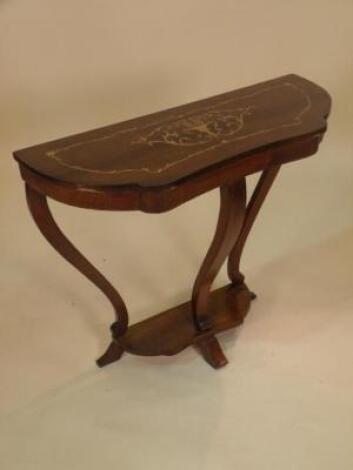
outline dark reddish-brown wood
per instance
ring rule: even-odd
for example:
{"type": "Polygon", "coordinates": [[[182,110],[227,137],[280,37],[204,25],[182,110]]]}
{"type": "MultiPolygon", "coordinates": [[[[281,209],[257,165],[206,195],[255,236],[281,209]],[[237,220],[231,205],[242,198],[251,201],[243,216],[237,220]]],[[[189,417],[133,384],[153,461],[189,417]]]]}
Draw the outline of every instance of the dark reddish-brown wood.
{"type": "Polygon", "coordinates": [[[219,217],[214,238],[204,260],[194,284],[192,296],[192,300],[195,322],[200,331],[206,330],[212,327],[211,319],[208,309],[210,291],[215,278],[235,243],[242,227],[245,213],[246,199],[246,188],[245,179],[243,178],[230,185],[220,187],[220,206],[219,217]]]}
{"type": "MultiPolygon", "coordinates": [[[[32,169],[55,180],[83,186],[123,186],[158,187],[171,184],[234,158],[255,150],[294,138],[311,135],[325,130],[327,114],[329,110],[329,97],[324,90],[307,80],[295,75],[289,75],[143,117],[39,145],[15,152],[15,157],[32,169]]],[[[301,155],[292,155],[293,160],[301,155]]]]}
{"type": "Polygon", "coordinates": [[[295,75],[287,75],[273,80],[118,124],[53,141],[15,152],[14,157],[18,161],[22,178],[25,182],[28,205],[36,224],[52,246],[106,295],[114,307],[116,319],[111,328],[113,339],[107,350],[97,362],[100,367],[119,360],[124,351],[142,355],[172,355],[191,345],[197,347],[207,362],[217,369],[228,363],[215,336],[219,332],[238,325],[242,322],[255,295],[249,291],[239,270],[240,259],[247,238],[256,217],[281,165],[315,154],[326,129],[326,122],[330,109],[330,98],[326,91],[312,82],[295,75]],[[214,238],[196,279],[190,301],[129,327],[127,309],[120,295],[93,265],[87,261],[64,235],[55,222],[47,204],[47,197],[78,207],[102,210],[139,210],[152,213],[167,211],[216,187],[220,187],[220,212],[214,238]],[[213,291],[211,285],[227,257],[230,285],[213,291]],[[249,203],[246,207],[246,176],[261,171],[262,175],[249,203]]]}
{"type": "Polygon", "coordinates": [[[206,353],[208,342],[215,334],[241,324],[244,319],[249,308],[252,297],[250,292],[245,285],[234,286],[230,285],[212,291],[209,296],[208,310],[211,326],[208,330],[200,331],[194,321],[193,306],[191,300],[129,327],[125,335],[121,336],[113,330],[113,336],[116,342],[125,350],[133,354],[150,356],[163,355],[174,355],[191,345],[198,346],[202,353],[206,353]]]}
{"type": "Polygon", "coordinates": [[[196,346],[199,350],[204,358],[210,365],[216,369],[220,368],[226,365],[228,361],[222,350],[222,349],[216,337],[213,335],[204,339],[203,339],[196,343],[196,346]]]}
{"type": "MultiPolygon", "coordinates": [[[[65,236],[57,225],[51,213],[45,196],[39,193],[26,184],[26,194],[28,206],[34,220],[42,234],[55,249],[70,263],[84,275],[104,293],[113,306],[116,318],[116,330],[121,336],[126,332],[128,325],[128,313],[124,301],[116,290],[98,270],[87,260],[65,236]]],[[[98,361],[99,365],[107,364],[116,358],[116,348],[111,344],[107,351],[98,361]]]]}
{"type": "Polygon", "coordinates": [[[256,217],[273,182],[280,168],[280,165],[272,165],[268,169],[264,170],[256,186],[246,210],[245,219],[238,237],[237,238],[233,248],[230,253],[228,260],[228,275],[233,284],[243,283],[244,277],[240,272],[240,259],[245,243],[256,217]]]}
{"type": "Polygon", "coordinates": [[[113,362],[115,362],[119,360],[124,352],[124,348],[114,341],[112,341],[108,347],[105,353],[99,358],[98,358],[96,362],[99,367],[103,367],[113,362]]]}

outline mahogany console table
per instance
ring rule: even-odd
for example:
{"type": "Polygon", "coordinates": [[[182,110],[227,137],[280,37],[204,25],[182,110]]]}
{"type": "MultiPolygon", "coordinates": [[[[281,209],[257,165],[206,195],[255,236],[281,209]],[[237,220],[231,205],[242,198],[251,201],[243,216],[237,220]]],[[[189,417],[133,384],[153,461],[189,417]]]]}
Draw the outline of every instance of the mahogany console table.
{"type": "Polygon", "coordinates": [[[190,345],[196,345],[206,361],[216,368],[226,365],[227,360],[216,337],[216,333],[239,325],[243,320],[255,295],[249,290],[239,269],[240,260],[245,242],[260,208],[282,164],[309,156],[315,153],[324,134],[331,101],[327,92],[310,81],[295,75],[287,75],[266,82],[121,123],[17,151],[13,154],[19,164],[21,175],[25,183],[28,206],[35,222],[44,236],[55,249],[103,292],[113,305],[116,319],[111,328],[113,339],[107,350],[97,362],[100,367],[119,360],[124,351],[140,355],[174,355],[190,345]],[[127,309],[121,296],[99,271],[81,254],[59,229],[48,207],[47,197],[77,207],[101,210],[138,210],[151,213],[166,212],[216,187],[220,187],[220,213],[214,237],[194,283],[191,300],[129,327],[127,309]],[[230,284],[211,292],[212,283],[227,258],[230,284]],[[246,195],[246,176],[261,171],[260,179],[248,203],[246,195]]]}

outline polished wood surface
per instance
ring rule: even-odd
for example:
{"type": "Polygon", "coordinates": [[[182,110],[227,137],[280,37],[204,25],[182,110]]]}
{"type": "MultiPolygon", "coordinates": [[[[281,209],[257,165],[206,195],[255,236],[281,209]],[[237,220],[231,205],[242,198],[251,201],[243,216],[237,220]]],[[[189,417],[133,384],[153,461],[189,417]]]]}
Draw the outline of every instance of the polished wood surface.
{"type": "MultiPolygon", "coordinates": [[[[51,213],[45,196],[39,193],[26,184],[26,196],[29,209],[36,224],[43,235],[55,250],[92,282],[108,299],[113,307],[116,319],[116,329],[121,335],[126,332],[128,325],[128,313],[124,301],[116,290],[98,270],[88,261],[66,237],[62,232],[56,223],[51,213]]],[[[107,358],[116,360],[116,355],[111,354],[117,349],[111,345],[108,350],[108,355],[107,353],[98,360],[99,364],[102,365],[112,361],[107,358]]]]}
{"type": "Polygon", "coordinates": [[[326,122],[330,109],[330,97],[321,87],[295,75],[287,75],[270,81],[130,121],[15,152],[22,178],[25,183],[28,206],[35,222],[45,238],[62,256],[100,289],[110,301],[115,313],[115,320],[111,327],[112,339],[105,353],[98,359],[97,364],[103,366],[119,360],[125,351],[140,355],[174,355],[192,344],[212,367],[219,368],[226,364],[227,360],[215,334],[241,324],[255,296],[247,287],[240,269],[240,260],[249,232],[279,170],[285,163],[313,155],[317,151],[326,129],[326,122]],[[100,210],[139,210],[147,212],[165,212],[214,188],[220,188],[220,202],[219,215],[214,237],[196,278],[190,300],[153,317],[130,326],[127,309],[119,293],[104,277],[74,246],[61,231],[48,207],[47,197],[78,207],[100,210]],[[226,258],[231,285],[212,291],[213,282],[226,258]],[[262,171],[257,185],[248,203],[246,193],[246,176],[262,171]]]}
{"type": "MultiPolygon", "coordinates": [[[[214,341],[209,341],[217,333],[237,326],[242,323],[248,311],[252,297],[251,293],[245,285],[233,287],[231,284],[213,291],[210,295],[208,309],[212,327],[206,331],[199,331],[194,321],[193,306],[191,300],[129,327],[125,335],[121,336],[113,332],[116,343],[130,353],[147,356],[167,355],[174,355],[191,345],[197,346],[203,356],[208,354],[207,346],[214,350],[214,341]]],[[[214,362],[213,367],[219,367],[214,362]]]]}
{"type": "Polygon", "coordinates": [[[244,221],[240,232],[229,255],[227,267],[228,269],[228,276],[234,285],[243,283],[244,277],[240,271],[240,260],[247,238],[256,218],[257,215],[271,187],[273,182],[279,171],[281,165],[274,165],[265,170],[264,170],[257,184],[246,209],[244,221]]]}
{"type": "Polygon", "coordinates": [[[78,207],[100,210],[139,210],[149,213],[161,213],[172,209],[210,190],[226,184],[230,184],[237,178],[255,173],[259,171],[263,171],[271,165],[279,165],[295,159],[307,157],[317,152],[323,134],[314,134],[279,144],[266,149],[260,149],[256,152],[248,155],[243,159],[232,159],[219,166],[214,166],[205,172],[199,173],[172,185],[148,188],[127,186],[90,187],[57,181],[40,174],[20,163],[20,172],[24,181],[39,192],[51,198],[63,203],[78,207]]]}
{"type": "Polygon", "coordinates": [[[212,320],[209,314],[209,297],[213,281],[227,258],[237,239],[242,227],[245,214],[246,198],[246,185],[244,177],[230,185],[220,187],[220,205],[219,216],[215,235],[200,269],[194,284],[192,295],[192,300],[195,322],[200,331],[212,328],[212,320]]]}
{"type": "Polygon", "coordinates": [[[213,336],[208,337],[201,340],[196,343],[196,347],[197,347],[204,358],[206,362],[216,369],[223,367],[228,363],[228,361],[223,351],[217,338],[213,334],[213,336]]]}
{"type": "MultiPolygon", "coordinates": [[[[124,185],[150,187],[169,185],[232,159],[246,158],[246,154],[264,147],[269,147],[301,136],[324,132],[330,107],[330,99],[326,91],[311,82],[296,75],[288,75],[272,80],[139,118],[14,152],[16,159],[39,173],[57,181],[86,186],[120,186],[124,185]]],[[[293,154],[292,159],[301,158],[293,154]]]]}

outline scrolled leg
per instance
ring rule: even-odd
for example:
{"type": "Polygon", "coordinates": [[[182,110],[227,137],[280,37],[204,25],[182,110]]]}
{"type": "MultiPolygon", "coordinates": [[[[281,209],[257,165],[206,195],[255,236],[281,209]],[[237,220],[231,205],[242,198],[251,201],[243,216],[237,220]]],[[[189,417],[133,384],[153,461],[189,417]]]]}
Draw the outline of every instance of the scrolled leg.
{"type": "Polygon", "coordinates": [[[213,282],[215,278],[234,245],[242,227],[245,214],[246,200],[246,194],[245,179],[243,178],[230,185],[224,186],[220,188],[220,209],[218,221],[215,234],[213,240],[199,271],[193,287],[192,301],[195,325],[200,331],[204,331],[212,327],[211,320],[208,309],[210,292],[213,282]]]}
{"type": "MultiPolygon", "coordinates": [[[[237,239],[229,255],[228,262],[228,276],[234,285],[241,284],[244,282],[244,277],[240,271],[240,260],[247,238],[259,211],[265,199],[280,168],[280,165],[274,165],[263,172],[258,182],[253,194],[247,207],[244,222],[238,238],[237,239]]],[[[256,298],[256,294],[252,293],[252,299],[256,298]]]]}
{"type": "MultiPolygon", "coordinates": [[[[51,213],[45,196],[32,188],[26,184],[26,196],[29,209],[36,224],[43,235],[52,246],[59,253],[71,264],[85,276],[102,291],[111,303],[114,309],[116,319],[115,326],[115,333],[122,335],[126,332],[128,324],[128,313],[124,301],[116,290],[98,270],[86,259],[66,237],[62,232],[56,223],[51,213]]],[[[105,354],[97,361],[98,365],[102,366],[119,359],[122,354],[122,350],[114,341],[108,348],[105,354]]]]}

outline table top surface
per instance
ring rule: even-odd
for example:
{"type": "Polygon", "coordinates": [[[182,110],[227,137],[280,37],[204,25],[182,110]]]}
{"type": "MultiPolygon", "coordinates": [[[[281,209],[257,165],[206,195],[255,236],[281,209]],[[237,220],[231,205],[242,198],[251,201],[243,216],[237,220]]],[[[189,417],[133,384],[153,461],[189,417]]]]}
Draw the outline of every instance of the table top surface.
{"type": "Polygon", "coordinates": [[[15,159],[40,174],[58,181],[87,186],[116,186],[135,185],[145,187],[155,187],[172,184],[230,160],[243,158],[248,154],[278,143],[325,130],[331,102],[328,92],[313,83],[296,75],[287,75],[269,81],[138,118],[20,150],[14,153],[15,159]]]}

